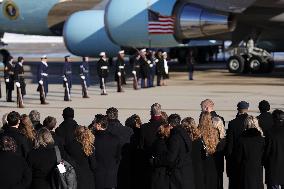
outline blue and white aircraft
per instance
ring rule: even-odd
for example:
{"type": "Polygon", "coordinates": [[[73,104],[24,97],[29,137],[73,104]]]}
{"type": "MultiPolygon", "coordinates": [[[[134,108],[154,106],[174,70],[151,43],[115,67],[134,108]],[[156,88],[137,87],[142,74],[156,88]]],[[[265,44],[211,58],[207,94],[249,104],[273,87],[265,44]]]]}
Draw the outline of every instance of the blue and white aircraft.
{"type": "MultiPolygon", "coordinates": [[[[270,51],[282,51],[284,47],[283,43],[284,5],[284,1],[280,0],[0,0],[0,35],[3,36],[5,32],[13,33],[37,35],[52,36],[63,36],[65,44],[69,51],[75,55],[95,57],[102,51],[106,51],[111,55],[115,55],[119,49],[143,48],[147,47],[154,48],[175,47],[188,42],[193,39],[202,40],[232,40],[232,45],[236,46],[242,41],[252,39],[257,43],[259,48],[264,48],[270,51]],[[154,22],[157,23],[156,27],[162,31],[162,32],[151,33],[149,25],[154,22]],[[164,23],[158,22],[165,18],[172,18],[172,22],[164,23]],[[167,29],[168,32],[163,32],[167,29]]],[[[247,64],[254,69],[260,69],[262,65],[267,63],[260,54],[259,57],[249,56],[245,53],[234,53],[228,64],[231,72],[243,72],[247,64]]],[[[4,60],[9,53],[6,50],[2,49],[0,53],[4,60]]]]}

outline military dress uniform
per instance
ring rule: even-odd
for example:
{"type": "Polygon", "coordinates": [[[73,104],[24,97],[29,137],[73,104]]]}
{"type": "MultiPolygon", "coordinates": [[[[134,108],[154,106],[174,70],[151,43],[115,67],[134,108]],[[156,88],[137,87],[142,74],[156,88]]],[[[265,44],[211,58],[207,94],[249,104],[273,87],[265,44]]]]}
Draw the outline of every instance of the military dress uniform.
{"type": "Polygon", "coordinates": [[[117,80],[117,92],[123,92],[122,86],[124,82],[125,84],[125,62],[123,58],[117,58],[116,63],[115,79],[116,82],[117,80]]]}
{"type": "Polygon", "coordinates": [[[154,79],[156,70],[154,62],[152,57],[150,56],[149,55],[147,59],[148,59],[149,72],[148,77],[147,81],[148,79],[148,87],[154,87],[154,79]]]}
{"type": "Polygon", "coordinates": [[[140,76],[140,63],[139,61],[140,59],[138,55],[137,58],[136,56],[133,62],[132,75],[133,73],[133,87],[136,91],[138,89],[138,85],[140,76]]]}
{"type": "Polygon", "coordinates": [[[64,80],[63,85],[65,88],[64,101],[68,101],[72,100],[70,98],[71,94],[72,82],[72,66],[70,62],[65,62],[63,69],[63,76],[64,80]]]}
{"type": "Polygon", "coordinates": [[[14,69],[15,67],[13,63],[9,62],[8,62],[4,69],[4,76],[6,87],[6,98],[7,102],[13,102],[12,99],[12,92],[14,89],[14,69]]]}
{"type": "Polygon", "coordinates": [[[100,59],[97,63],[97,72],[99,77],[100,83],[100,87],[102,91],[101,95],[105,95],[107,94],[106,91],[105,84],[105,80],[108,76],[109,72],[109,65],[107,61],[105,60],[107,59],[100,58],[100,59]]]}
{"type": "Polygon", "coordinates": [[[88,87],[90,86],[89,75],[89,63],[87,61],[83,61],[81,65],[80,66],[80,74],[82,89],[82,97],[85,98],[89,98],[88,93],[88,87]]]}
{"type": "Polygon", "coordinates": [[[23,98],[26,94],[26,85],[24,75],[24,71],[23,64],[21,62],[17,62],[15,66],[15,70],[14,71],[15,75],[15,79],[17,90],[17,103],[19,108],[24,108],[23,102],[23,98]]]}
{"type": "Polygon", "coordinates": [[[48,65],[47,63],[42,61],[39,66],[38,69],[37,79],[39,84],[38,89],[37,87],[37,91],[41,92],[40,93],[40,98],[41,104],[48,104],[45,101],[45,99],[48,93],[48,65]]]}

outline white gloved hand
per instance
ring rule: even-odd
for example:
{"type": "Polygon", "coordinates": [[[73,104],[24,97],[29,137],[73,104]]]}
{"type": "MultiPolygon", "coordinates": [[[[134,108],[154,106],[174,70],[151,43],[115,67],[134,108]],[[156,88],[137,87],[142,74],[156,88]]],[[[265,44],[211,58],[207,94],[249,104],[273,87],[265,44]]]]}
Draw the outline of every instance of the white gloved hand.
{"type": "Polygon", "coordinates": [[[160,61],[157,59],[156,58],[155,63],[158,63],[160,61]]]}
{"type": "Polygon", "coordinates": [[[132,71],[133,74],[136,74],[136,71],[132,71]]]}
{"type": "Polygon", "coordinates": [[[41,85],[43,85],[43,80],[40,80],[39,83],[41,85]]]}
{"type": "Polygon", "coordinates": [[[63,79],[66,83],[67,79],[65,76],[63,79]]]}
{"type": "Polygon", "coordinates": [[[21,86],[19,82],[17,82],[15,83],[18,88],[20,88],[20,86],[21,86]]]}
{"type": "Polygon", "coordinates": [[[121,76],[121,72],[118,72],[117,75],[120,76],[121,76]]]}
{"type": "Polygon", "coordinates": [[[9,81],[8,77],[6,80],[5,78],[5,82],[8,83],[9,81]]]}
{"type": "Polygon", "coordinates": [[[150,64],[151,69],[154,65],[152,64],[150,64]]]}
{"type": "Polygon", "coordinates": [[[149,60],[146,62],[149,64],[151,64],[151,61],[149,60]]]}
{"type": "Polygon", "coordinates": [[[84,77],[82,74],[81,79],[85,80],[85,75],[84,77]]]}

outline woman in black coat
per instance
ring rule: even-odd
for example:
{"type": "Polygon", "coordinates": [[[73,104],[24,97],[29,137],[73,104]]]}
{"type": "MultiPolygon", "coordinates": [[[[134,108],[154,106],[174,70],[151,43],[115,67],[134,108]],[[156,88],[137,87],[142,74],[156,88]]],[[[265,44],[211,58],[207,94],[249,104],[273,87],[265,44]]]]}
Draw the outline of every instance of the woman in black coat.
{"type": "Polygon", "coordinates": [[[203,166],[203,162],[202,151],[203,147],[201,138],[201,134],[193,118],[187,117],[182,120],[182,127],[186,130],[192,141],[192,159],[193,171],[194,175],[195,189],[205,189],[204,170],[203,166]]]}
{"type": "Polygon", "coordinates": [[[75,169],[78,177],[78,189],[94,189],[95,187],[94,175],[95,167],[94,143],[94,136],[90,130],[86,127],[81,126],[75,130],[75,140],[67,145],[65,149],[69,156],[74,160],[76,165],[75,169]]]}
{"type": "Polygon", "coordinates": [[[0,143],[0,184],[0,188],[7,189],[28,189],[30,185],[32,177],[31,171],[28,166],[24,158],[15,153],[16,151],[17,146],[15,141],[12,137],[5,136],[1,138],[0,143]]]}
{"type": "Polygon", "coordinates": [[[152,181],[151,188],[154,189],[165,189],[169,188],[169,176],[167,166],[167,162],[166,160],[168,151],[167,146],[167,141],[170,135],[170,126],[167,124],[160,126],[158,133],[158,139],[154,142],[153,147],[153,157],[152,161],[153,165],[153,169],[151,181],[152,181]]]}
{"type": "MultiPolygon", "coordinates": [[[[52,187],[52,174],[57,164],[57,160],[55,151],[54,146],[54,141],[50,132],[47,128],[43,128],[38,131],[36,138],[35,145],[35,149],[32,150],[28,155],[27,161],[29,165],[32,170],[32,181],[31,188],[29,189],[51,189],[52,187]]],[[[62,149],[60,149],[61,155],[64,160],[68,160],[62,149]]]]}
{"type": "Polygon", "coordinates": [[[246,130],[242,134],[239,141],[239,145],[237,149],[237,157],[239,168],[239,173],[240,185],[241,189],[264,189],[263,180],[263,172],[262,159],[264,151],[265,145],[265,140],[263,136],[263,133],[260,127],[259,127],[257,118],[252,116],[248,116],[245,122],[246,130]]]}

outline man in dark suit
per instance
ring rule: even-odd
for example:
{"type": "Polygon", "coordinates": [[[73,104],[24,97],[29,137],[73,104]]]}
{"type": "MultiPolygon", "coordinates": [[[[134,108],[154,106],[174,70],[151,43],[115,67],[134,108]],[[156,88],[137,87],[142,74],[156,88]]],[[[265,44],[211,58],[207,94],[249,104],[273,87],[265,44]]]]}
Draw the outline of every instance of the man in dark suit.
{"type": "Polygon", "coordinates": [[[74,109],[69,107],[65,108],[63,111],[62,117],[63,115],[64,120],[55,131],[56,134],[63,139],[64,145],[69,145],[67,144],[75,139],[75,131],[78,126],[77,122],[74,119],[74,109]]]}
{"type": "Polygon", "coordinates": [[[141,148],[143,153],[141,159],[144,160],[140,163],[143,164],[144,170],[142,170],[143,173],[141,174],[143,178],[141,178],[143,181],[144,186],[140,188],[150,188],[151,184],[151,181],[152,167],[149,161],[149,159],[151,159],[153,151],[153,146],[154,142],[158,139],[158,137],[157,133],[159,128],[164,122],[163,118],[162,117],[162,112],[161,105],[157,103],[156,103],[151,106],[151,110],[150,115],[151,113],[151,118],[148,123],[142,125],[140,131],[141,129],[140,148],[141,148]]]}
{"type": "Polygon", "coordinates": [[[18,112],[12,111],[7,116],[7,120],[8,124],[7,125],[4,129],[4,131],[5,132],[1,133],[0,138],[5,137],[3,136],[8,136],[12,138],[16,141],[17,147],[16,153],[20,155],[25,158],[26,158],[28,153],[31,149],[30,149],[28,140],[27,139],[18,129],[20,121],[20,115],[18,112]]]}
{"type": "Polygon", "coordinates": [[[118,137],[114,135],[107,131],[108,125],[108,120],[106,116],[101,115],[96,117],[95,124],[96,129],[95,136],[96,140],[95,145],[95,150],[97,164],[95,174],[96,185],[96,189],[111,189],[117,187],[117,177],[120,159],[121,150],[120,141],[118,137]]]}
{"type": "Polygon", "coordinates": [[[257,115],[258,122],[259,120],[259,125],[262,129],[264,133],[265,137],[266,136],[268,131],[272,128],[273,124],[273,120],[272,115],[269,111],[270,109],[270,105],[268,101],[264,100],[260,102],[258,107],[260,111],[260,115],[258,117],[257,115]]]}
{"type": "Polygon", "coordinates": [[[283,162],[284,156],[284,112],[281,110],[274,110],[272,114],[273,116],[273,121],[274,123],[272,128],[268,131],[266,139],[266,147],[264,155],[264,161],[266,176],[265,175],[267,187],[269,189],[275,189],[284,188],[284,160],[283,162]]]}
{"type": "Polygon", "coordinates": [[[236,158],[236,151],[240,137],[243,132],[245,129],[245,121],[248,116],[247,111],[248,113],[249,103],[244,101],[242,101],[237,104],[238,113],[236,117],[236,118],[229,122],[227,133],[227,146],[226,150],[227,170],[227,175],[229,178],[229,189],[239,188],[239,183],[240,183],[238,179],[239,174],[238,173],[238,168],[236,158]]]}

